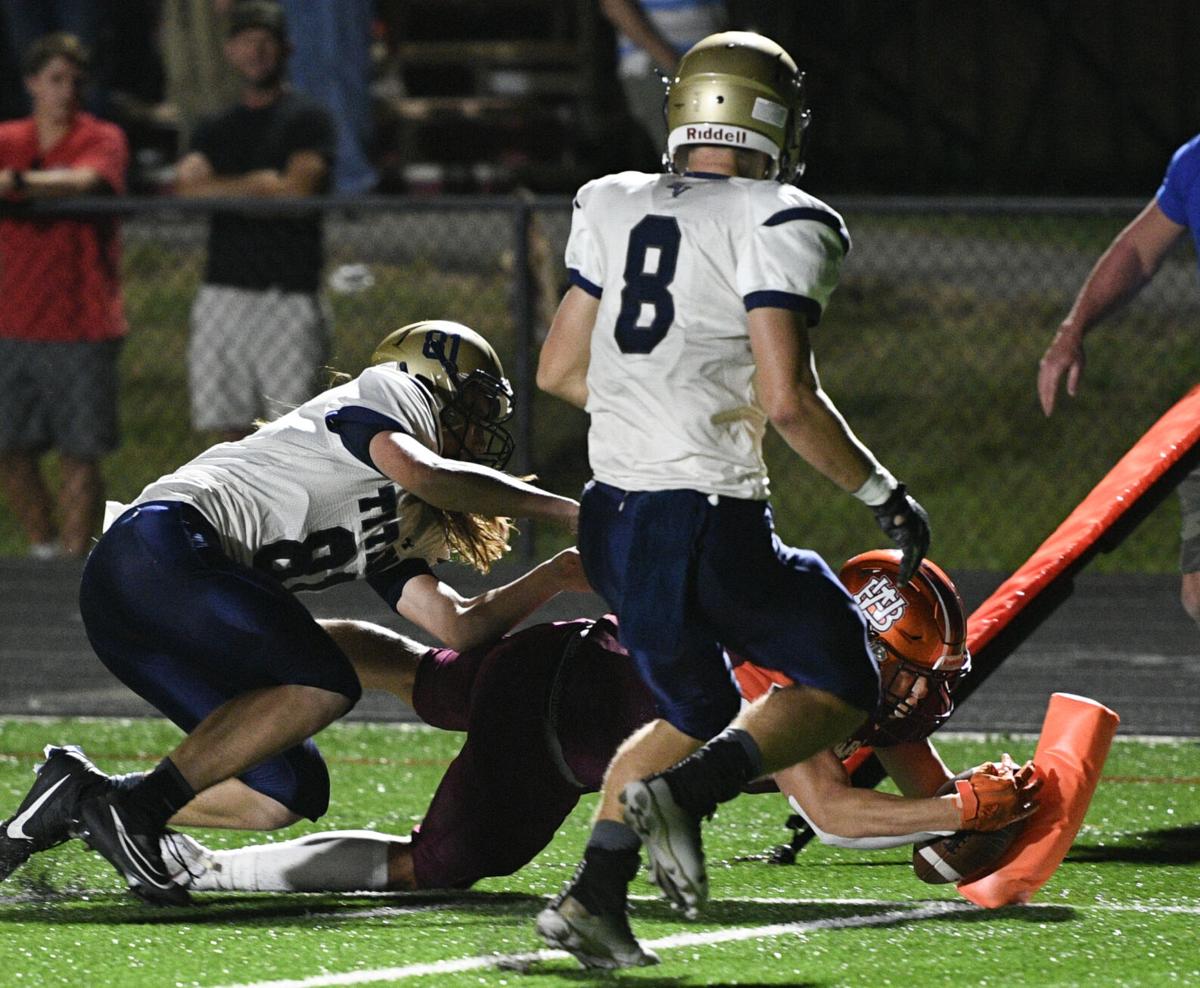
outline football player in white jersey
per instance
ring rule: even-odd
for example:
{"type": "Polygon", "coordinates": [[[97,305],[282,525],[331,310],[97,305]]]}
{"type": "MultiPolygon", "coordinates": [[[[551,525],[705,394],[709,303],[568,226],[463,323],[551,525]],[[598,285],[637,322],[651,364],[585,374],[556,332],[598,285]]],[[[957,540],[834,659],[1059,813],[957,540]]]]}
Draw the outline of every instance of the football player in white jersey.
{"type": "Polygon", "coordinates": [[[365,577],[396,611],[457,649],[492,641],[561,589],[588,590],[571,549],[502,588],[465,600],[431,573],[430,564],[456,554],[483,571],[507,549],[508,516],[544,519],[575,528],[578,504],[500,472],[514,445],[505,427],[514,399],[496,354],[480,334],[455,322],[429,321],[409,325],[386,337],[361,375],[318,396],[239,442],[219,444],[150,486],[108,526],[83,570],[80,610],[93,649],[114,674],[188,733],[156,769],[129,785],[95,784],[95,777],[68,748],[53,749],[35,787],[0,839],[5,874],[31,853],[76,834],[111,862],[140,897],[162,904],[187,901],[167,875],[158,848],[165,823],[269,829],[323,814],[328,804],[328,774],[311,736],[348,711],[360,697],[361,685],[347,657],[291,592],[365,577]]]}
{"type": "Polygon", "coordinates": [[[594,475],[581,500],[579,547],[589,580],[620,617],[622,639],[657,701],[661,717],[631,737],[610,765],[593,833],[575,879],[537,918],[541,937],[592,967],[622,967],[655,962],[632,937],[626,917],[626,886],[637,870],[639,844],[646,843],[652,877],[675,904],[691,915],[708,896],[698,822],[751,779],[799,762],[852,733],[875,705],[879,683],[862,616],[833,573],[815,553],[784,546],[773,533],[761,439],[769,421],[803,460],[872,508],[882,528],[903,552],[902,582],[914,573],[929,543],[925,511],[854,435],[818,381],[808,338],[829,300],[850,241],[841,216],[790,183],[800,169],[807,119],[802,74],[782,47],[756,34],[730,32],[707,37],[685,54],[667,91],[669,174],[622,173],[592,181],[578,192],[566,254],[571,280],[539,360],[539,386],[590,412],[589,456],[594,475]],[[795,685],[771,692],[742,713],[722,660],[722,646],[789,677],[795,685]],[[687,758],[666,776],[652,776],[687,758]]]}

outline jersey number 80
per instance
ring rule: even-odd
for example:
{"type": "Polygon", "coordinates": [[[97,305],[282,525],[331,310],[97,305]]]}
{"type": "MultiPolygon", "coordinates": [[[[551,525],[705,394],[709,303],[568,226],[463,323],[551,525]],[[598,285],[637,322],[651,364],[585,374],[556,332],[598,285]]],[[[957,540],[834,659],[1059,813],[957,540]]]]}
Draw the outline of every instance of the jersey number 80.
{"type": "Polygon", "coordinates": [[[675,306],[669,288],[675,276],[681,237],[676,218],[648,214],[632,228],[629,235],[620,310],[616,321],[615,336],[621,352],[633,354],[648,354],[662,341],[674,320],[675,306]],[[638,326],[645,305],[652,308],[653,316],[648,325],[638,326]],[[657,262],[652,271],[646,271],[651,250],[657,251],[657,262]]]}

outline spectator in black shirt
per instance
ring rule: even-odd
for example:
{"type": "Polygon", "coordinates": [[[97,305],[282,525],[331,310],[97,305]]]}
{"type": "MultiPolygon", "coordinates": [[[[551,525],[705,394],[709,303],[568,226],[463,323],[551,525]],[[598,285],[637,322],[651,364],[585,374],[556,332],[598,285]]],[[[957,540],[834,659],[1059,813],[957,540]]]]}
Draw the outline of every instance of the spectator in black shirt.
{"type": "MultiPolygon", "coordinates": [[[[222,210],[211,217],[205,280],[193,304],[188,361],[193,427],[229,441],[244,437],[257,419],[270,418],[301,403],[320,390],[318,375],[329,354],[328,308],[318,294],[323,258],[321,216],[316,212],[277,216],[222,210]]],[[[188,197],[302,198],[327,191],[335,145],[333,120],[321,106],[289,91],[283,84],[289,47],[283,11],[275,0],[242,0],[233,8],[224,55],[242,82],[241,102],[197,127],[190,152],[178,164],[177,192],[188,197]]]]}

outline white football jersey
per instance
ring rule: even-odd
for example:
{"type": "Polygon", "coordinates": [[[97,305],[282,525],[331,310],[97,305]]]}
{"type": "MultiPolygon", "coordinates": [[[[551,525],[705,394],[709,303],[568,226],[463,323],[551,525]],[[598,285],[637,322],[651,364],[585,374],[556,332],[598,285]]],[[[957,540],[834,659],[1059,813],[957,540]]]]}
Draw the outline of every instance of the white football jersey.
{"type": "Polygon", "coordinates": [[[766,499],[770,490],[761,445],[767,421],[754,393],[754,363],[747,330],[746,311],[763,306],[793,309],[815,325],[835,286],[849,240],[842,218],[821,201],[792,186],[751,179],[625,172],[592,181],[578,192],[565,259],[572,282],[600,299],[588,369],[589,459],[596,479],[627,490],[685,489],[750,499],[766,499]]]}
{"type": "Polygon", "coordinates": [[[338,414],[385,418],[435,452],[441,452],[437,404],[429,390],[391,362],[366,369],[359,377],[322,393],[238,442],[217,444],[174,472],[148,485],[133,503],[171,499],[194,505],[220,532],[223,550],[236,561],[272,573],[291,590],[317,589],[382,571],[403,559],[418,558],[434,564],[449,556],[442,529],[431,508],[349,451],[336,431],[338,414]]]}

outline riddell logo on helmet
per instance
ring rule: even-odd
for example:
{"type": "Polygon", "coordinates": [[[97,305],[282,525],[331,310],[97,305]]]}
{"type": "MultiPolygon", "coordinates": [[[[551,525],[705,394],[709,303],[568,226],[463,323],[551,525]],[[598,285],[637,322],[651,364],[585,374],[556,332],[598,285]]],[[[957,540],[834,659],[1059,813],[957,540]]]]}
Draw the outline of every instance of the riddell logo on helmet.
{"type": "Polygon", "coordinates": [[[748,142],[748,131],[718,126],[706,126],[702,127],[688,126],[686,130],[686,143],[707,143],[714,142],[743,145],[748,142]]]}

